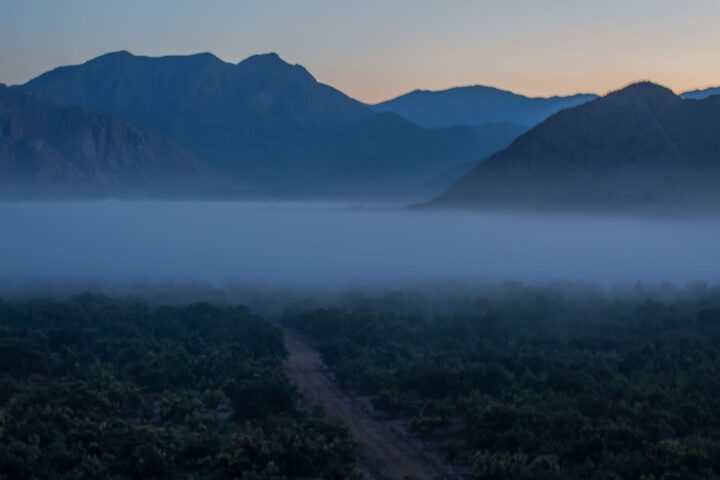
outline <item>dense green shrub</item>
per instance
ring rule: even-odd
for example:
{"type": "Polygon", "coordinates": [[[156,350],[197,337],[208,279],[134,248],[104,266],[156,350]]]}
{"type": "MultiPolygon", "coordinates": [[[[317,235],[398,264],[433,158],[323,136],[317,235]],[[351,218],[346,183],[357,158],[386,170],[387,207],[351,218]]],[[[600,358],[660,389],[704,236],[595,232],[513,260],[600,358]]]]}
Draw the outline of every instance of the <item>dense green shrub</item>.
{"type": "Polygon", "coordinates": [[[141,479],[320,478],[333,479],[350,478],[356,474],[356,452],[347,428],[296,410],[297,392],[283,374],[282,363],[286,355],[280,330],[242,308],[220,308],[201,303],[182,308],[164,307],[154,309],[136,301],[120,301],[88,294],[66,301],[0,302],[0,479],[141,479]]]}
{"type": "Polygon", "coordinates": [[[451,422],[462,424],[465,446],[452,452],[452,458],[464,459],[475,479],[720,479],[720,296],[715,292],[671,302],[614,299],[598,295],[575,296],[549,289],[513,287],[494,296],[468,301],[464,313],[430,316],[397,311],[397,298],[385,305],[380,301],[369,301],[352,309],[320,309],[294,313],[286,318],[286,323],[314,339],[339,382],[348,390],[371,396],[374,406],[391,416],[407,418],[414,433],[438,440],[439,448],[453,440],[447,429],[451,422]]]}

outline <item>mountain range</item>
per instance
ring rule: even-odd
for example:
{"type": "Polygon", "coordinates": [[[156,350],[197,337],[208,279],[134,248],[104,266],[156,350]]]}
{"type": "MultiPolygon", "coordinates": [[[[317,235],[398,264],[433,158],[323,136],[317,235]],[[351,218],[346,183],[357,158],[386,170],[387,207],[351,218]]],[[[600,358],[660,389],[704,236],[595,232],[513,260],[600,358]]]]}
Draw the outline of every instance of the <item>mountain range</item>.
{"type": "Polygon", "coordinates": [[[509,124],[525,129],[533,127],[560,110],[586,103],[598,97],[593,94],[579,94],[565,97],[533,98],[487,86],[467,86],[438,91],[417,90],[373,106],[376,111],[392,111],[423,127],[430,128],[450,127],[459,125],[478,126],[489,124],[509,124]]]}
{"type": "Polygon", "coordinates": [[[51,196],[58,194],[89,195],[145,195],[150,192],[167,196],[183,195],[189,191],[213,190],[222,184],[222,176],[211,167],[161,133],[142,128],[111,114],[98,114],[80,107],[62,107],[27,93],[0,84],[0,196],[7,198],[20,195],[51,196]]]}
{"type": "Polygon", "coordinates": [[[684,99],[666,88],[647,82],[632,85],[589,103],[559,112],[519,138],[508,148],[492,156],[477,166],[430,205],[440,207],[508,209],[607,210],[691,210],[720,209],[720,96],[707,96],[702,100],[684,99]]]}
{"type": "Polygon", "coordinates": [[[133,55],[127,52],[114,52],[78,65],[58,68],[39,76],[19,88],[65,106],[80,106],[99,112],[117,115],[143,127],[158,130],[227,176],[240,179],[244,189],[271,196],[296,195],[365,196],[409,194],[446,170],[480,159],[505,147],[526,129],[510,125],[467,125],[444,128],[423,128],[393,112],[379,112],[318,81],[303,67],[286,63],[276,54],[255,55],[237,64],[227,63],[210,54],[153,58],[133,55]]]}
{"type": "Polygon", "coordinates": [[[640,206],[669,201],[680,204],[713,198],[718,154],[717,108],[720,89],[712,88],[677,95],[657,85],[642,82],[601,98],[590,94],[534,99],[491,87],[473,86],[435,92],[417,91],[377,105],[366,105],[317,80],[302,66],[289,64],[275,54],[254,55],[234,65],[207,53],[183,56],[147,57],[116,51],[77,65],[56,68],[20,86],[0,88],[0,183],[3,194],[21,196],[26,192],[110,195],[306,198],[427,199],[442,193],[433,204],[437,206],[551,208],[565,204],[577,207],[640,206]]]}

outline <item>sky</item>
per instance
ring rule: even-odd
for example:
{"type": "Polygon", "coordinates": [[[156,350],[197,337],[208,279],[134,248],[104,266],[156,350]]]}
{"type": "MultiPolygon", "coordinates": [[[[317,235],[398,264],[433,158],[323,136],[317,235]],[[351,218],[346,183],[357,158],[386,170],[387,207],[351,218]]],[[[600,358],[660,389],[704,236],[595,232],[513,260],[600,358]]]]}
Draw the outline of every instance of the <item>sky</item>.
{"type": "Polygon", "coordinates": [[[720,0],[234,0],[0,0],[0,83],[19,84],[55,66],[80,63],[109,51],[128,50],[139,55],[187,54],[208,51],[229,62],[237,62],[250,55],[275,51],[288,62],[302,64],[319,80],[365,102],[378,102],[415,89],[440,89],[462,85],[489,85],[535,96],[588,92],[605,93],[639,80],[651,80],[679,91],[720,85],[720,0]]]}

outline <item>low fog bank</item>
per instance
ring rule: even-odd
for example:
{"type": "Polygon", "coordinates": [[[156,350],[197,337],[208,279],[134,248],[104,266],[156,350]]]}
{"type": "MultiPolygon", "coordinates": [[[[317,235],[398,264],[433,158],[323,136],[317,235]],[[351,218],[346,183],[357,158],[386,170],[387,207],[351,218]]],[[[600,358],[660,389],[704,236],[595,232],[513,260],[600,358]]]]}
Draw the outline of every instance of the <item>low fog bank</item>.
{"type": "Polygon", "coordinates": [[[0,290],[8,294],[33,291],[58,292],[91,288],[109,291],[140,291],[153,284],[158,291],[204,291],[202,295],[230,300],[273,290],[303,296],[316,291],[331,295],[354,289],[377,292],[431,285],[457,286],[509,281],[529,283],[580,282],[604,288],[616,285],[671,283],[680,286],[695,282],[716,283],[720,282],[720,222],[719,218],[663,219],[415,211],[316,204],[282,204],[227,202],[100,201],[49,203],[0,203],[0,290]]]}
{"type": "Polygon", "coordinates": [[[244,306],[265,319],[280,321],[290,315],[316,309],[333,308],[379,312],[421,315],[429,318],[438,315],[474,315],[491,311],[500,305],[522,308],[530,307],[541,310],[576,305],[586,308],[605,304],[609,300],[641,305],[654,302],[709,308],[720,308],[720,286],[697,282],[685,285],[665,283],[653,284],[640,282],[607,286],[581,282],[548,282],[534,283],[512,282],[478,282],[460,281],[416,282],[394,287],[364,286],[315,289],[283,288],[245,284],[212,285],[200,282],[142,282],[68,281],[57,280],[40,282],[16,282],[0,284],[0,301],[22,301],[43,298],[58,300],[66,300],[86,293],[99,294],[133,303],[138,302],[155,307],[167,305],[182,306],[204,301],[219,306],[244,306]]]}

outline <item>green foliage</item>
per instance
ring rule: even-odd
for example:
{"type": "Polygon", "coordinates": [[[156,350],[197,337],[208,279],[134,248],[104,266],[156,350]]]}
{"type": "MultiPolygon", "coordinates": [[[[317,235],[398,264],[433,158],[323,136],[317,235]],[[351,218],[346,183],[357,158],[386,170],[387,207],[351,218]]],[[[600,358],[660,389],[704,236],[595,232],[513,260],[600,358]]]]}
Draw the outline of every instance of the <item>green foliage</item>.
{"type": "Polygon", "coordinates": [[[0,304],[0,478],[45,479],[176,479],[229,479],[350,478],[356,470],[355,446],[346,428],[296,410],[296,390],[283,375],[282,362],[286,356],[281,331],[242,308],[218,308],[203,303],[181,308],[162,307],[155,310],[139,302],[123,302],[86,294],[67,302],[41,301],[0,304]]]}
{"type": "Polygon", "coordinates": [[[226,471],[232,478],[244,478],[243,475],[252,472],[262,478],[283,478],[277,476],[282,472],[295,478],[312,477],[321,464],[325,477],[340,480],[352,477],[353,471],[347,468],[355,459],[354,443],[351,441],[346,427],[340,424],[332,425],[317,419],[305,418],[298,420],[274,416],[270,421],[260,424],[253,424],[249,431],[235,436],[230,444],[220,455],[220,461],[226,471]]]}
{"type": "Polygon", "coordinates": [[[345,389],[371,396],[374,406],[388,415],[408,419],[413,433],[437,440],[438,449],[468,465],[474,479],[720,479],[720,297],[709,292],[697,298],[668,302],[608,299],[599,295],[577,297],[539,288],[515,288],[491,298],[475,299],[465,313],[430,317],[408,313],[393,313],[394,302],[389,309],[377,304],[352,310],[325,309],[294,313],[285,321],[316,341],[327,364],[345,389]],[[451,424],[462,425],[464,444],[446,448],[456,438],[447,430],[451,424]]]}

